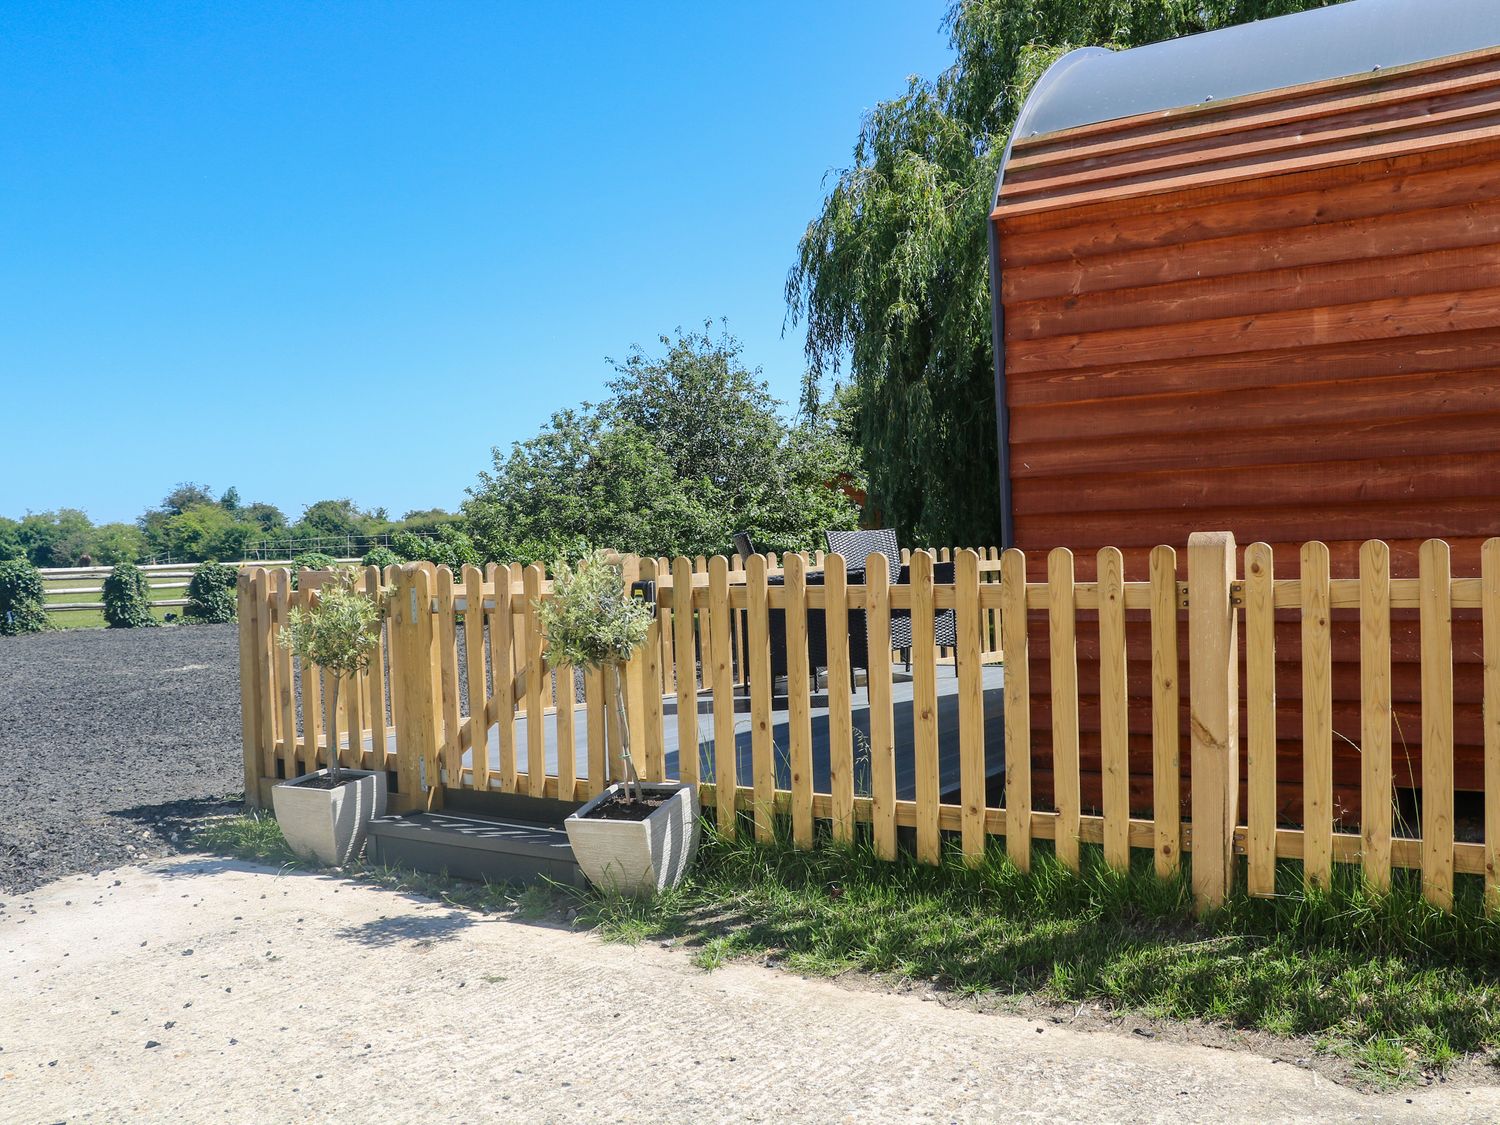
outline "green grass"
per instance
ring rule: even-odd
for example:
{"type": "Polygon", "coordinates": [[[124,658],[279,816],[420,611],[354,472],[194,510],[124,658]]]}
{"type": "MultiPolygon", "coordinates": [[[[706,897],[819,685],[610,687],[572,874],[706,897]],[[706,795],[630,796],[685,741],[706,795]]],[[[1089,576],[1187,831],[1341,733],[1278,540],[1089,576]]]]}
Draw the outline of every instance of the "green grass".
{"type": "MultiPolygon", "coordinates": [[[[366,876],[463,905],[513,910],[527,917],[561,914],[613,941],[675,938],[705,970],[742,957],[763,960],[809,975],[876,974],[929,982],[962,997],[1015,997],[1074,1006],[1086,1002],[1163,1019],[1198,1020],[1313,1041],[1320,1050],[1349,1059],[1359,1075],[1378,1085],[1401,1084],[1470,1056],[1500,1061],[1500,924],[1483,915],[1476,881],[1460,885],[1455,913],[1445,914],[1423,903],[1416,881],[1399,872],[1391,895],[1367,892],[1355,870],[1341,868],[1332,889],[1305,897],[1296,864],[1284,867],[1277,899],[1236,898],[1206,920],[1195,917],[1187,876],[1161,881],[1151,872],[1149,855],[1128,875],[1109,870],[1096,849],[1085,846],[1082,874],[1069,873],[1049,851],[1039,850],[1029,875],[1019,872],[997,846],[973,869],[951,850],[940,867],[878,860],[867,845],[844,848],[825,841],[812,851],[724,839],[709,829],[692,876],[684,886],[650,901],[556,889],[507,890],[406,873],[366,872],[366,876]]],[[[276,860],[279,835],[263,820],[217,830],[220,850],[276,860]]]]}
{"type": "MultiPolygon", "coordinates": [[[[53,610],[49,615],[49,620],[54,628],[66,629],[87,628],[105,628],[105,621],[101,610],[77,610],[59,611],[53,610]]],[[[99,601],[102,597],[102,591],[83,594],[59,594],[54,591],[58,588],[75,588],[81,584],[78,579],[55,579],[44,582],[46,603],[51,606],[61,603],[99,601]]],[[[150,597],[153,602],[186,598],[187,586],[185,582],[181,586],[150,590],[150,597]]],[[[162,607],[158,606],[153,609],[154,616],[160,621],[164,620],[167,613],[181,614],[185,606],[162,607]]]]}

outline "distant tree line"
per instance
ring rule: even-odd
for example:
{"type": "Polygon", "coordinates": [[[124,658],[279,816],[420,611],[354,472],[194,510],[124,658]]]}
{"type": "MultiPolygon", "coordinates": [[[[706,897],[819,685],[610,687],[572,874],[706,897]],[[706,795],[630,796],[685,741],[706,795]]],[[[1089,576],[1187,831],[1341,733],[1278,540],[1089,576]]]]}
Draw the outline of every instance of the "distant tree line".
{"type": "Polygon", "coordinates": [[[361,544],[397,535],[435,537],[462,518],[437,508],[407,512],[400,520],[390,518],[385,509],[361,510],[350,498],[321,500],[309,505],[298,520],[291,523],[279,508],[266,502],[242,503],[238,490],[232,486],[217,496],[205,485],[186,481],[172,489],[157,506],[147,510],[133,523],[94,524],[83,510],[69,508],[27,514],[19,520],[0,517],[0,561],[24,559],[37,567],[111,566],[160,558],[183,562],[238,561],[260,548],[296,553],[302,544],[318,540],[349,540],[361,544]]]}

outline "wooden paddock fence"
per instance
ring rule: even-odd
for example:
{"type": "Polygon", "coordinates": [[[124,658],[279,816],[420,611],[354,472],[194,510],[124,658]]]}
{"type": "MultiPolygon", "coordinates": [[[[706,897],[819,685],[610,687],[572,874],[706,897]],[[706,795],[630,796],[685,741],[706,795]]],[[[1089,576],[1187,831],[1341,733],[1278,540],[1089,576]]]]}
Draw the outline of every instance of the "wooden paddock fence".
{"type": "MultiPolygon", "coordinates": [[[[722,831],[771,838],[776,818],[787,818],[796,847],[811,847],[819,821],[840,841],[867,830],[880,856],[894,858],[902,830],[910,831],[919,861],[938,862],[945,832],[974,860],[995,835],[1023,869],[1040,839],[1076,870],[1082,843],[1099,845],[1108,864],[1127,867],[1133,848],[1153,852],[1156,871],[1167,876],[1191,850],[1191,881],[1200,905],[1219,904],[1243,876],[1249,894],[1272,895],[1277,860],[1299,860],[1307,885],[1328,884],[1335,863],[1359,865],[1373,887],[1389,887],[1393,867],[1416,869],[1427,899],[1451,907],[1456,873],[1482,877],[1487,906],[1500,908],[1500,797],[1485,804],[1482,843],[1455,839],[1452,616],[1455,609],[1479,610],[1483,627],[1483,790],[1500,794],[1500,538],[1484,545],[1482,578],[1453,578],[1444,541],[1425,543],[1417,576],[1392,577],[1385,543],[1366,543],[1359,578],[1330,579],[1324,545],[1309,542],[1281,579],[1265,543],[1239,550],[1228,532],[1192,535],[1183,572],[1172,547],[1152,551],[1148,581],[1126,581],[1120,551],[1100,550],[1096,581],[1074,581],[1073,554],[1060,548],[1048,553],[1045,581],[1029,581],[1022,551],[913,552],[909,584],[890,585],[887,559],[870,555],[864,583],[848,583],[842,557],[622,559],[626,580],[654,579],[659,613],[624,678],[631,743],[645,777],[695,784],[722,831]],[[1359,832],[1336,831],[1331,801],[1333,740],[1329,630],[1333,609],[1359,612],[1363,815],[1359,832]],[[1420,615],[1422,752],[1418,825],[1395,813],[1391,727],[1391,619],[1396,609],[1420,615]],[[805,642],[809,612],[823,613],[830,687],[852,682],[848,641],[852,615],[863,614],[868,670],[859,690],[827,690],[827,787],[815,788],[810,709],[815,688],[805,642]],[[1291,664],[1302,685],[1302,825],[1277,822],[1276,671],[1291,664]],[[1102,801],[1084,809],[1079,792],[1078,625],[1098,636],[1102,801]],[[895,729],[891,611],[911,613],[910,731],[895,729]],[[937,679],[946,660],[957,685],[957,778],[940,785],[937,679]],[[1144,817],[1130,807],[1131,703],[1149,711],[1151,808],[1144,817]],[[985,667],[1003,656],[1004,781],[987,782],[986,719],[1001,702],[985,697],[985,667]],[[787,647],[786,746],[774,746],[769,620],[782,613],[787,647]],[[1151,680],[1132,683],[1126,671],[1126,620],[1149,622],[1151,680]],[[1050,743],[1053,800],[1032,799],[1033,733],[1050,743]],[[1278,612],[1301,620],[1301,648],[1278,653],[1273,625],[1278,612]],[[1051,684],[1048,730],[1032,731],[1034,674],[1051,684]],[[934,618],[950,608],[956,615],[958,653],[934,645],[934,618]],[[749,717],[750,776],[739,776],[735,700],[749,717]],[[915,793],[897,799],[896,746],[910,749],[915,793]],[[868,744],[857,747],[852,711],[856,691],[868,707],[868,744]],[[953,583],[933,582],[933,563],[945,554],[955,563],[953,583]],[[789,785],[778,785],[777,753],[790,762],[789,785]],[[1047,642],[1045,659],[1030,656],[1038,627],[1047,642]],[[1241,762],[1241,699],[1247,752],[1241,762]]],[[[448,569],[416,564],[363,572],[362,582],[394,589],[379,663],[343,694],[343,716],[325,715],[326,677],[301,668],[274,639],[289,610],[315,598],[322,576],[304,571],[294,591],[286,569],[249,568],[239,578],[246,801],[267,808],[273,782],[317,767],[332,727],[344,764],[390,771],[396,810],[440,807],[445,790],[472,789],[583,801],[622,773],[612,680],[597,672],[584,675],[580,701],[572,671],[547,668],[535,607],[551,590],[539,566],[448,569]],[[550,769],[546,754],[548,719],[561,751],[550,769]]]]}
{"type": "MultiPolygon", "coordinates": [[[[39,568],[39,574],[43,581],[46,594],[50,596],[69,595],[71,600],[61,602],[49,601],[44,608],[49,614],[103,610],[102,597],[103,584],[113,570],[111,566],[63,568],[39,568]],[[73,600],[82,596],[89,600],[73,600]]],[[[181,597],[153,597],[153,606],[179,609],[188,605],[187,591],[198,563],[178,564],[143,564],[139,566],[151,591],[181,591],[181,597]]],[[[257,562],[257,566],[275,566],[275,562],[257,562]]],[[[357,559],[339,560],[353,564],[357,559]]],[[[232,565],[247,566],[251,563],[238,563],[232,565]]]]}

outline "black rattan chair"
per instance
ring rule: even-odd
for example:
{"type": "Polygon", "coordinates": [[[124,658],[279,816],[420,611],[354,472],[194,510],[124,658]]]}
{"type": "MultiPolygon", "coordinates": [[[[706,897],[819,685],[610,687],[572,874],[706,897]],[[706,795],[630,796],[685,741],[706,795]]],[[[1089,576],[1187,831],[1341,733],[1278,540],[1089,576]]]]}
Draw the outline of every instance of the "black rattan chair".
{"type": "MultiPolygon", "coordinates": [[[[825,538],[828,550],[862,566],[870,553],[884,554],[890,562],[890,580],[892,584],[907,584],[910,580],[909,566],[901,565],[897,535],[893,528],[847,531],[825,531],[825,538]]],[[[912,642],[911,616],[909,610],[893,610],[891,616],[892,648],[904,653],[909,668],[912,642]]],[[[939,646],[953,649],[956,655],[956,615],[953,609],[936,612],[934,620],[935,643],[939,646]]],[[[945,585],[955,581],[953,563],[934,563],[934,583],[945,585]]]]}

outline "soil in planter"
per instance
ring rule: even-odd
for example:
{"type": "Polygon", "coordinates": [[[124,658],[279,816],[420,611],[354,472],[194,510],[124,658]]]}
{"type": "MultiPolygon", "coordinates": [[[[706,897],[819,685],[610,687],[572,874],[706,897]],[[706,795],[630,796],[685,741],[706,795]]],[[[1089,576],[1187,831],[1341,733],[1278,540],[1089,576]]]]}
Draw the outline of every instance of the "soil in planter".
{"type": "Polygon", "coordinates": [[[344,770],[336,781],[325,774],[309,778],[303,781],[298,782],[296,787],[330,790],[354,783],[360,780],[362,775],[355,775],[344,770]]]}
{"type": "Polygon", "coordinates": [[[642,800],[616,793],[589,812],[585,818],[594,819],[629,821],[643,821],[674,798],[674,794],[661,795],[649,794],[642,800]]]}

